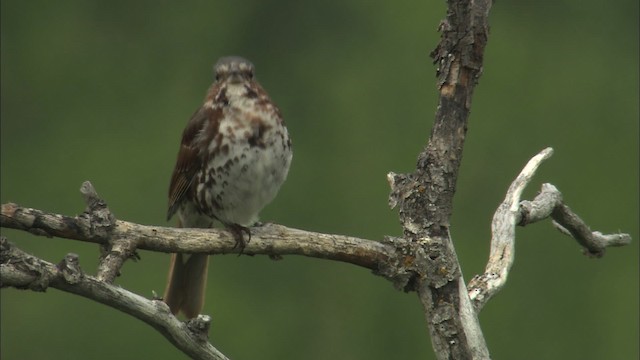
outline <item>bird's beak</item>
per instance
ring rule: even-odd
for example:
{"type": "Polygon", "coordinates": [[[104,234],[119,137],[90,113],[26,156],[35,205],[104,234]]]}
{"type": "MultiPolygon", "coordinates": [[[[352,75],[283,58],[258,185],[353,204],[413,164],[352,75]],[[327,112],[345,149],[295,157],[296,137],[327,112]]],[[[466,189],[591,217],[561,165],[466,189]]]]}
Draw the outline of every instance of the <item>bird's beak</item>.
{"type": "Polygon", "coordinates": [[[235,84],[237,84],[243,82],[243,79],[241,73],[238,71],[232,71],[229,77],[229,82],[235,84]]]}

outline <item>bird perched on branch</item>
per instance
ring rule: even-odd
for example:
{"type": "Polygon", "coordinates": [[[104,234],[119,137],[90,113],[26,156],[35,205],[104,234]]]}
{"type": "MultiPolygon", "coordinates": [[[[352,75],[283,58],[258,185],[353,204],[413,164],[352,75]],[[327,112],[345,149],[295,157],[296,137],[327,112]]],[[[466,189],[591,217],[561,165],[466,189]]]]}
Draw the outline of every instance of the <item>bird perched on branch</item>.
{"type": "MultiPolygon", "coordinates": [[[[235,235],[236,246],[242,251],[250,239],[249,227],[257,222],[259,212],[273,200],[287,176],[292,158],[291,140],[279,110],[255,78],[253,64],[240,56],[222,57],[214,66],[215,80],[208,90],[203,104],[191,117],[184,129],[175,167],[170,181],[168,219],[177,214],[179,228],[211,228],[216,220],[235,235]]],[[[167,287],[163,298],[174,314],[182,311],[187,318],[197,317],[203,307],[207,276],[208,254],[181,254],[172,254],[167,287]]]]}

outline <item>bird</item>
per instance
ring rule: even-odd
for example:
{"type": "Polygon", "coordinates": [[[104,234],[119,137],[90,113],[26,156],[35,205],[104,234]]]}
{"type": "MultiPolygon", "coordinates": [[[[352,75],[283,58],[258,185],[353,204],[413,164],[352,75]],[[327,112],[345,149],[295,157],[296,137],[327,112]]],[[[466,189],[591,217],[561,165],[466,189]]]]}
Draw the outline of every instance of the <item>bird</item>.
{"type": "MultiPolygon", "coordinates": [[[[170,181],[167,221],[177,214],[177,226],[184,228],[212,228],[217,221],[233,233],[241,254],[251,235],[249,227],[257,222],[260,211],[273,200],[287,177],[293,156],[291,139],[279,109],[256,79],[254,66],[250,61],[238,56],[227,56],[219,59],[214,66],[215,79],[206,94],[203,104],[191,116],[183,132],[175,166],[170,181]]],[[[209,256],[205,254],[190,254],[174,253],[171,257],[167,286],[163,298],[173,314],[183,313],[187,318],[194,318],[201,313],[204,303],[209,256]]]]}

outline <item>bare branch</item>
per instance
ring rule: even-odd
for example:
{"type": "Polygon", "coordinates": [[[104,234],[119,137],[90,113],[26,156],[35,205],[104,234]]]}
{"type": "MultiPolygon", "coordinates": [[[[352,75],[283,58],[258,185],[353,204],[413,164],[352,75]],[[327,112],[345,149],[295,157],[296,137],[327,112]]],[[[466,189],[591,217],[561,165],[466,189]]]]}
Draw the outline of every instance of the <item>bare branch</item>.
{"type": "Polygon", "coordinates": [[[133,239],[122,239],[116,238],[113,240],[112,233],[116,223],[115,217],[110,211],[106,203],[98,194],[90,181],[84,181],[80,190],[86,204],[85,212],[82,215],[82,219],[89,219],[88,225],[90,228],[90,233],[95,234],[95,237],[102,240],[108,240],[101,244],[101,252],[102,254],[98,268],[97,277],[98,280],[113,283],[115,277],[119,275],[119,270],[127,259],[137,257],[136,251],[136,244],[133,239]]]}
{"type": "Polygon", "coordinates": [[[502,288],[506,282],[509,271],[514,261],[515,239],[515,227],[520,221],[520,200],[522,192],[533,176],[540,164],[554,153],[551,148],[546,148],[530,160],[510,186],[504,200],[499,206],[494,215],[492,223],[492,235],[489,259],[484,275],[476,276],[469,282],[469,295],[475,307],[478,312],[486,302],[502,288]]]}
{"type": "Polygon", "coordinates": [[[97,279],[101,281],[105,281],[112,284],[116,277],[120,275],[120,270],[124,263],[128,259],[138,259],[139,257],[136,252],[136,241],[132,239],[117,239],[119,240],[109,241],[107,246],[102,246],[102,254],[97,273],[97,279]]]}
{"type": "Polygon", "coordinates": [[[508,189],[505,199],[495,212],[492,224],[492,236],[489,260],[483,274],[475,276],[469,283],[469,295],[477,312],[505,285],[509,272],[514,261],[515,239],[515,225],[523,226],[551,217],[555,220],[554,224],[566,234],[575,238],[585,249],[586,254],[598,257],[602,256],[606,247],[611,246],[622,246],[630,243],[631,237],[627,234],[620,234],[604,235],[598,232],[592,232],[587,225],[562,202],[562,195],[552,184],[543,184],[541,191],[533,201],[520,201],[522,192],[529,182],[540,164],[551,156],[553,151],[550,147],[542,151],[530,160],[508,189]]]}
{"type": "Polygon", "coordinates": [[[211,318],[202,315],[185,323],[181,322],[171,314],[167,305],[160,300],[150,300],[82,273],[79,266],[77,255],[69,254],[59,264],[55,265],[28,254],[17,248],[2,237],[0,245],[0,287],[12,286],[17,288],[44,291],[50,287],[85,297],[122,311],[139,319],[155,328],[173,344],[192,358],[221,360],[227,358],[207,341],[207,333],[211,318]]]}
{"type": "MultiPolygon", "coordinates": [[[[613,234],[605,235],[599,232],[592,232],[588,225],[564,203],[560,202],[556,205],[551,215],[555,227],[564,230],[563,233],[567,233],[577,241],[580,245],[584,247],[584,253],[589,256],[598,258],[604,255],[606,247],[613,246],[622,246],[630,243],[631,239],[630,234],[613,234]]],[[[559,193],[557,189],[549,184],[543,184],[553,188],[549,191],[555,191],[559,193]]]]}
{"type": "MultiPolygon", "coordinates": [[[[306,231],[275,224],[266,224],[251,228],[251,240],[243,251],[244,254],[284,255],[300,255],[342,261],[374,270],[378,270],[383,265],[390,262],[395,255],[395,246],[380,242],[341,235],[326,234],[306,231]]],[[[141,225],[117,219],[112,234],[113,238],[132,241],[137,249],[171,253],[177,252],[190,253],[229,254],[238,252],[233,235],[228,231],[220,229],[188,229],[141,225]]],[[[0,224],[3,227],[24,230],[38,235],[53,236],[101,244],[108,243],[104,238],[90,234],[91,225],[85,222],[82,215],[78,217],[69,217],[8,203],[2,205],[0,224]]]]}

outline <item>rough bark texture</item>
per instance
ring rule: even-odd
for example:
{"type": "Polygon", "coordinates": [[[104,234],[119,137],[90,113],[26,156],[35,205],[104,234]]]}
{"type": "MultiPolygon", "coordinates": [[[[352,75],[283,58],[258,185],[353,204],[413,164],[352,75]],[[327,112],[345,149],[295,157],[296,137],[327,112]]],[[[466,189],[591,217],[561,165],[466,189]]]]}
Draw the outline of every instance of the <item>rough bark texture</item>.
{"type": "Polygon", "coordinates": [[[389,178],[392,189],[390,204],[400,204],[400,220],[403,226],[405,238],[422,245],[422,251],[429,260],[425,262],[424,272],[417,273],[407,290],[416,290],[423,305],[434,350],[439,359],[487,359],[489,355],[474,311],[469,300],[449,231],[453,201],[462,155],[473,91],[482,70],[484,50],[488,35],[488,15],[492,1],[449,0],[447,18],[440,24],[441,42],[431,55],[438,66],[439,102],[430,139],[418,158],[416,169],[413,173],[404,175],[390,174],[389,178]]]}

